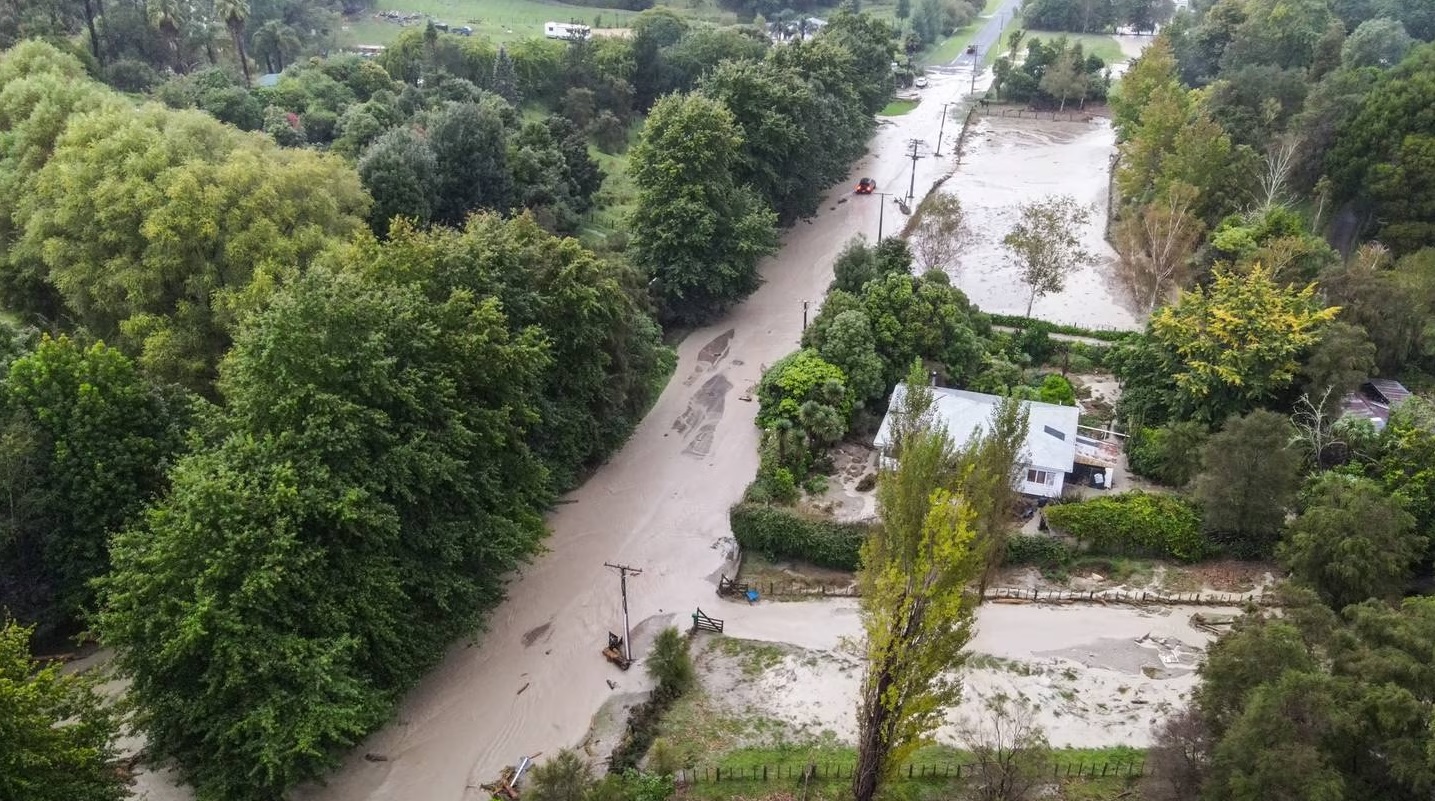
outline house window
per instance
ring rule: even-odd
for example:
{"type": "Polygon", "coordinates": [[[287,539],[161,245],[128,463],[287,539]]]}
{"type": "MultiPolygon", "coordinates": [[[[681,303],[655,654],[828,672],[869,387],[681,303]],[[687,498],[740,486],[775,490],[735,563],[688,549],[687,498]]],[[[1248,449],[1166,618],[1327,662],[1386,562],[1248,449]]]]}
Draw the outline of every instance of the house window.
{"type": "Polygon", "coordinates": [[[1054,482],[1055,474],[1048,471],[1033,469],[1028,469],[1027,474],[1027,482],[1033,484],[1050,485],[1054,482]]]}

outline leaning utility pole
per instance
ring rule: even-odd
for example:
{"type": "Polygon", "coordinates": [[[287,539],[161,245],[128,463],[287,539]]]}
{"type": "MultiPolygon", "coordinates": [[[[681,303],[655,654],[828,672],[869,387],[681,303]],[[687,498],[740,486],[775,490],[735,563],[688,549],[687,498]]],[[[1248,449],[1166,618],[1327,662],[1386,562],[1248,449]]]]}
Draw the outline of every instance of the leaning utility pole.
{"type": "Polygon", "coordinates": [[[910,140],[911,152],[908,157],[912,160],[912,170],[911,179],[909,183],[909,191],[906,197],[909,202],[915,197],[915,173],[916,163],[921,157],[917,151],[919,145],[923,144],[922,140],[916,139],[910,140]]]}
{"type": "Polygon", "coordinates": [[[978,51],[973,53],[972,68],[972,73],[971,94],[975,95],[975,85],[978,72],[979,60],[981,53],[978,51]]]}
{"type": "Polygon", "coordinates": [[[629,574],[640,575],[642,570],[625,565],[604,562],[606,567],[620,571],[620,584],[622,599],[622,605],[624,621],[624,637],[625,659],[630,663],[632,662],[631,639],[629,616],[626,588],[626,579],[629,574]]]}
{"type": "Polygon", "coordinates": [[[935,157],[942,157],[940,150],[944,129],[945,121],[948,115],[948,110],[949,106],[953,105],[953,102],[948,102],[943,104],[941,121],[939,127],[939,133],[936,145],[935,157]]]}

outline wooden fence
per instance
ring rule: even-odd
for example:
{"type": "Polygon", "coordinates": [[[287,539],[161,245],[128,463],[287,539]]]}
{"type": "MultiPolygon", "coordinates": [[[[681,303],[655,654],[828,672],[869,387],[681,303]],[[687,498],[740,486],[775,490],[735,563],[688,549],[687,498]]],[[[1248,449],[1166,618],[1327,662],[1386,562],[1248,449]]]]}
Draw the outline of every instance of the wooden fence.
{"type": "MultiPolygon", "coordinates": [[[[850,763],[810,763],[806,765],[788,764],[692,768],[679,770],[674,776],[678,785],[712,784],[726,782],[829,781],[850,780],[856,766],[850,763]]],[[[1121,760],[1054,762],[1048,771],[1052,779],[1120,777],[1136,778],[1144,775],[1145,761],[1121,760]]],[[[899,771],[899,777],[914,780],[960,780],[974,778],[984,768],[980,763],[954,762],[939,764],[909,764],[899,771]]]]}
{"type": "Polygon", "coordinates": [[[1003,117],[1015,117],[1021,119],[1044,119],[1054,121],[1079,122],[1089,123],[1094,121],[1095,115],[1080,110],[1068,111],[1036,110],[1021,108],[999,107],[991,108],[985,113],[1003,117]]]}
{"type": "MultiPolygon", "coordinates": [[[[990,601],[1015,601],[1068,604],[1077,603],[1186,605],[1239,607],[1249,604],[1268,606],[1278,603],[1274,597],[1257,593],[1230,593],[1208,592],[1168,593],[1148,591],[1116,590],[1093,590],[1087,591],[1010,588],[988,588],[983,597],[990,601]]],[[[727,587],[754,588],[765,598],[796,597],[858,597],[859,592],[856,584],[834,585],[765,581],[738,584],[731,580],[726,580],[727,587]]],[[[720,588],[719,594],[727,594],[720,588]]]]}

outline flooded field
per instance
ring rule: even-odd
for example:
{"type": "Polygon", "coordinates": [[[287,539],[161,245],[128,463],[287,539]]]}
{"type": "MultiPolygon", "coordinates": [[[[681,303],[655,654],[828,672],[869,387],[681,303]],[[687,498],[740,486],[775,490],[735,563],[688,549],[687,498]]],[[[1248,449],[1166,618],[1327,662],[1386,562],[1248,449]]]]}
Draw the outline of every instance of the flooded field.
{"type": "MultiPolygon", "coordinates": [[[[985,700],[997,694],[1031,699],[1039,710],[1038,719],[1054,747],[1148,746],[1153,726],[1183,704],[1196,682],[1195,670],[1213,635],[1190,624],[1191,614],[1234,614],[1238,610],[1172,606],[1155,608],[1090,605],[1053,606],[988,604],[980,608],[970,662],[963,674],[964,698],[937,735],[937,741],[956,746],[959,724],[982,714],[985,700]]],[[[705,660],[710,670],[704,680],[711,696],[724,699],[733,714],[760,713],[814,735],[829,731],[846,743],[855,740],[855,713],[862,670],[859,642],[863,638],[855,600],[833,599],[798,603],[726,604],[713,613],[726,616],[726,636],[784,644],[785,655],[756,678],[722,660],[705,660]]]]}
{"type": "Polygon", "coordinates": [[[1063,291],[1035,300],[1032,316],[1053,322],[1095,328],[1140,329],[1145,318],[1115,274],[1115,252],[1104,240],[1108,200],[1107,181],[1116,138],[1108,120],[1096,118],[1090,122],[1069,122],[993,116],[976,123],[969,136],[966,154],[955,174],[939,191],[955,193],[961,200],[975,237],[951,278],[985,312],[1025,314],[1030,291],[1001,241],[1017,220],[1019,205],[1054,195],[1069,195],[1092,210],[1091,221],[1082,233],[1083,246],[1097,257],[1096,265],[1082,267],[1067,277],[1063,291]]]}

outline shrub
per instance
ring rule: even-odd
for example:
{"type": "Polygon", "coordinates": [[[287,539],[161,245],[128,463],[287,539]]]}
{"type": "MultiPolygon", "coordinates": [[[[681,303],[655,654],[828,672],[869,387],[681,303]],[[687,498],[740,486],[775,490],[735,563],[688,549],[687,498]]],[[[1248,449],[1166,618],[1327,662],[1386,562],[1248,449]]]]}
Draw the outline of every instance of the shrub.
{"type": "Polygon", "coordinates": [[[1007,538],[1004,563],[1010,565],[1029,565],[1047,569],[1055,568],[1068,564],[1074,557],[1073,548],[1057,537],[1041,535],[1023,535],[1019,534],[1007,538]]]}
{"type": "Polygon", "coordinates": [[[1202,464],[1202,450],[1208,435],[1205,427],[1195,421],[1173,423],[1157,428],[1146,428],[1137,430],[1128,443],[1129,464],[1132,472],[1150,478],[1168,486],[1181,487],[1189,483],[1200,471],[1202,464]]]}
{"type": "Polygon", "coordinates": [[[1048,507],[1045,512],[1048,523],[1053,527],[1072,536],[1095,552],[1114,554],[1134,554],[1172,557],[1184,561],[1195,561],[1212,554],[1215,549],[1202,532],[1198,513],[1192,505],[1178,497],[1134,491],[1127,493],[1048,507]]]}
{"type": "Polygon", "coordinates": [[[688,648],[688,641],[675,627],[668,627],[659,634],[648,656],[646,667],[649,674],[658,684],[654,695],[667,700],[675,699],[692,688],[696,681],[696,670],[688,648]]]}
{"type": "Polygon", "coordinates": [[[573,750],[564,748],[550,759],[535,767],[531,776],[530,785],[525,791],[525,797],[533,801],[584,801],[594,782],[588,763],[573,750]]]}
{"type": "Polygon", "coordinates": [[[768,558],[788,558],[799,559],[821,567],[855,571],[860,563],[860,548],[869,531],[869,525],[861,523],[842,523],[783,508],[752,503],[740,503],[730,510],[730,525],[740,547],[758,552],[768,558]]]}

